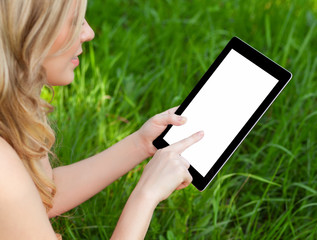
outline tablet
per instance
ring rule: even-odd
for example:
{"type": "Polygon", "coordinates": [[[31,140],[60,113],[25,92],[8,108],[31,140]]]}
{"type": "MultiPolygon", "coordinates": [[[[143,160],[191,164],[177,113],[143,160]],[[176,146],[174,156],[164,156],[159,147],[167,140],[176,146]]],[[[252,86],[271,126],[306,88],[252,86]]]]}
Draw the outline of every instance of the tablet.
{"type": "Polygon", "coordinates": [[[189,171],[193,178],[192,184],[199,190],[203,191],[227,161],[257,122],[276,98],[292,77],[292,74],[238,38],[233,37],[209,68],[194,88],[178,108],[175,113],[186,117],[188,122],[181,126],[175,126],[169,125],[158,138],[153,141],[153,145],[158,149],[162,148],[179,141],[201,130],[204,130],[204,138],[184,151],[181,155],[190,162],[190,166],[189,171]]]}

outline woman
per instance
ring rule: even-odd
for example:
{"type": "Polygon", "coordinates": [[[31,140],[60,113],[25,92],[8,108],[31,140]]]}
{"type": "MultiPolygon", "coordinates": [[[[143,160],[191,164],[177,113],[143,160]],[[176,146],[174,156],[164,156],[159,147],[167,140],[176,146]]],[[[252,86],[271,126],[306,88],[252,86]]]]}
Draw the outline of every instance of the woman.
{"type": "Polygon", "coordinates": [[[57,239],[48,219],[63,213],[75,207],[93,196],[148,157],[154,156],[146,167],[138,183],[126,203],[112,237],[114,239],[144,239],[154,210],[158,203],[166,198],[176,189],[181,189],[189,185],[192,179],[188,171],[189,163],[179,155],[187,148],[202,138],[203,132],[197,133],[158,152],[151,142],[165,129],[168,124],[181,125],[185,123],[185,119],[174,114],[176,107],[149,119],[139,130],[97,155],[70,165],[52,169],[48,155],[55,155],[50,150],[56,139],[47,119],[47,113],[52,111],[52,107],[40,98],[41,89],[45,85],[49,86],[70,84],[74,79],[74,70],[79,64],[78,56],[82,53],[82,44],[94,38],[94,33],[84,18],[86,7],[86,0],[1,0],[0,4],[0,190],[0,239],[57,239]]]}

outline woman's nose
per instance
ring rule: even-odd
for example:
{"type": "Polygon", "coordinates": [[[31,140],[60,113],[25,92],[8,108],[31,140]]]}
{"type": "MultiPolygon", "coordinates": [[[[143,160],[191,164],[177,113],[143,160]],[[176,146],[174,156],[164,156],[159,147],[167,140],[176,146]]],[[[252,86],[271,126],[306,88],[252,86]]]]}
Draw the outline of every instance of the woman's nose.
{"type": "Polygon", "coordinates": [[[94,38],[95,34],[93,30],[90,26],[86,20],[84,20],[83,29],[82,28],[81,38],[81,42],[85,42],[90,41],[94,38]]]}

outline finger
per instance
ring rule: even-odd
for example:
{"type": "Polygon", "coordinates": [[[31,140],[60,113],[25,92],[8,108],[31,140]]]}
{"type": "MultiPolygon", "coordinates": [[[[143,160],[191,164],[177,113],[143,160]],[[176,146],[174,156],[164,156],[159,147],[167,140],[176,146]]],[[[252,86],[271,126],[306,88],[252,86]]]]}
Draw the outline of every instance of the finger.
{"type": "Polygon", "coordinates": [[[184,157],[180,156],[180,160],[184,165],[186,168],[187,169],[189,169],[190,165],[190,164],[184,157]]]}
{"type": "Polygon", "coordinates": [[[185,179],[176,189],[179,190],[185,188],[191,183],[193,179],[191,175],[188,173],[185,179]]]}
{"type": "Polygon", "coordinates": [[[177,106],[176,106],[165,111],[160,114],[174,114],[179,107],[181,105],[177,106]]]}
{"type": "Polygon", "coordinates": [[[180,107],[178,106],[172,108],[168,110],[167,111],[167,112],[172,114],[176,112],[176,110],[180,107]]]}
{"type": "Polygon", "coordinates": [[[190,185],[190,182],[186,183],[181,183],[176,189],[176,190],[180,190],[185,188],[190,185]]]}
{"type": "Polygon", "coordinates": [[[166,126],[170,124],[178,126],[183,124],[187,121],[186,117],[185,117],[171,113],[166,113],[164,114],[162,113],[157,115],[155,120],[156,122],[156,124],[163,125],[165,125],[166,126]]]}
{"type": "Polygon", "coordinates": [[[184,139],[169,146],[170,148],[171,149],[179,154],[180,154],[185,150],[192,145],[196,143],[202,139],[204,135],[204,132],[202,131],[200,131],[196,133],[187,138],[184,139]]]}

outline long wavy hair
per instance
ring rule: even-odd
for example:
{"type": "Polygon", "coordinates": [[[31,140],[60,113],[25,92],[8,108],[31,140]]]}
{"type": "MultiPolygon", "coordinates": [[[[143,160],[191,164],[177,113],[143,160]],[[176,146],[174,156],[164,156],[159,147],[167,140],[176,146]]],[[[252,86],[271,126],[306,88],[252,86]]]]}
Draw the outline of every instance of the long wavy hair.
{"type": "Polygon", "coordinates": [[[45,71],[42,65],[44,60],[57,37],[71,10],[75,10],[72,28],[68,38],[60,52],[67,50],[75,39],[79,36],[81,28],[81,22],[84,18],[87,0],[0,0],[0,136],[4,139],[14,148],[33,180],[40,194],[43,203],[48,212],[51,207],[56,188],[53,181],[46,175],[39,161],[49,155],[54,156],[51,149],[55,141],[55,135],[46,115],[54,109],[49,103],[40,98],[41,90],[45,85],[51,87],[48,83],[45,71]]]}

